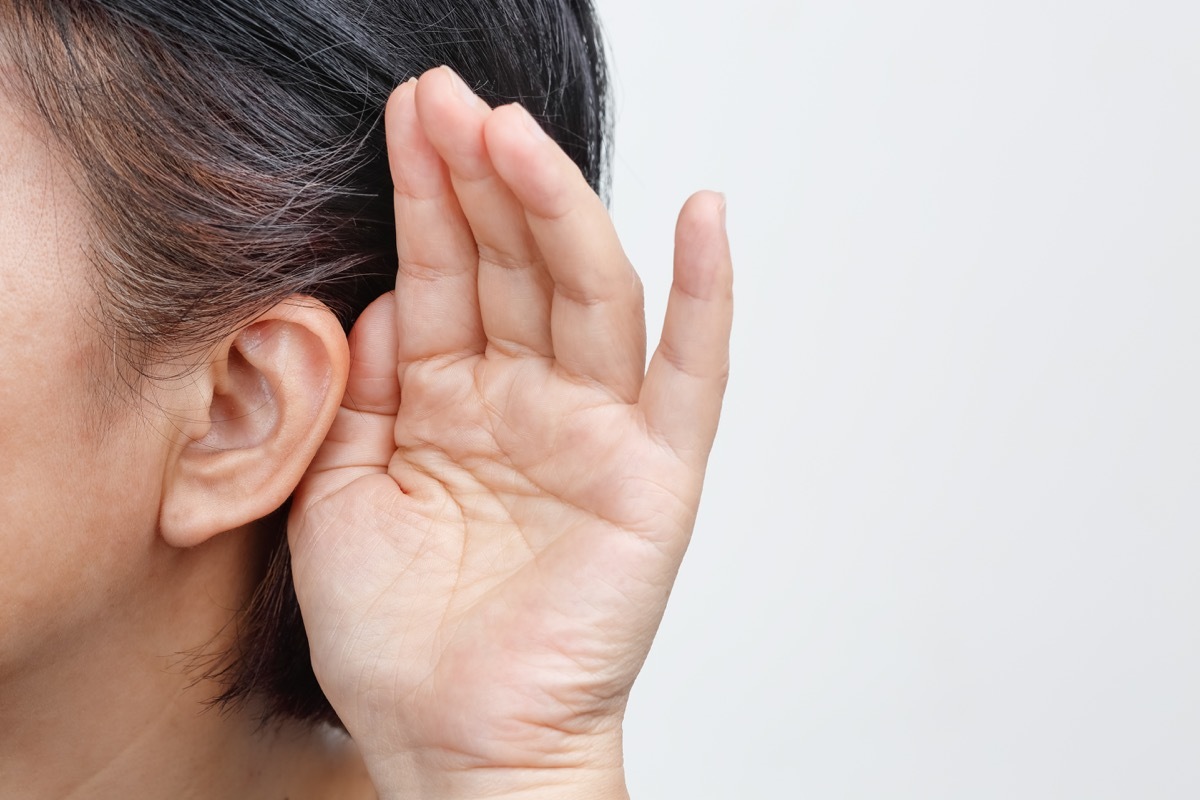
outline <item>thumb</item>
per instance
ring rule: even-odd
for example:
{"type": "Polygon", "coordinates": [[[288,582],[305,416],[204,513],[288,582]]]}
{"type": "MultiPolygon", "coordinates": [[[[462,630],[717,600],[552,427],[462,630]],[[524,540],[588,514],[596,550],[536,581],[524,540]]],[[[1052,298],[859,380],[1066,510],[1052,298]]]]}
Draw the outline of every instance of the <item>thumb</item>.
{"type": "Polygon", "coordinates": [[[400,388],[397,369],[398,337],[395,322],[396,304],[394,294],[389,292],[372,302],[360,316],[349,335],[350,366],[346,391],[334,422],[295,495],[294,504],[302,508],[337,491],[363,475],[386,473],[388,464],[395,452],[394,428],[400,402],[400,388]]]}

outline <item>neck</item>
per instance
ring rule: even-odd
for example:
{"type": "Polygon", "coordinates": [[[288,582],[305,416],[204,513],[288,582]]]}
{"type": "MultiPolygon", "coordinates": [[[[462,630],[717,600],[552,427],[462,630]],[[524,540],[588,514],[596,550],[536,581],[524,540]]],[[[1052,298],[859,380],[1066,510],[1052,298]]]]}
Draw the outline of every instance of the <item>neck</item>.
{"type": "Polygon", "coordinates": [[[97,615],[95,623],[65,639],[49,643],[16,665],[0,664],[0,783],[28,799],[166,797],[194,800],[209,798],[275,798],[374,797],[352,744],[344,735],[291,722],[262,727],[253,707],[225,711],[208,705],[221,689],[211,681],[197,678],[189,653],[228,646],[231,613],[250,591],[250,575],[231,582],[227,577],[250,571],[237,566],[254,562],[244,537],[220,537],[211,551],[160,552],[157,577],[97,615]]]}

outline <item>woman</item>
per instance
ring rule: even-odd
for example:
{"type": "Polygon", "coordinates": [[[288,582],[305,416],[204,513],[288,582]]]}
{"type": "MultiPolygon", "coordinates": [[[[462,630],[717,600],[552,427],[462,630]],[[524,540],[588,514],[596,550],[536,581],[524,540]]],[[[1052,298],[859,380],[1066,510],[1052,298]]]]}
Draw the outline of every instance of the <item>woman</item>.
{"type": "Polygon", "coordinates": [[[0,416],[6,579],[0,587],[0,777],[7,797],[622,797],[621,718],[690,535],[725,382],[732,278],[720,196],[701,192],[684,205],[677,233],[674,285],[659,347],[646,369],[640,287],[600,202],[607,97],[600,46],[587,0],[427,3],[376,0],[172,3],[147,0],[5,1],[2,11],[4,223],[0,416]]]}

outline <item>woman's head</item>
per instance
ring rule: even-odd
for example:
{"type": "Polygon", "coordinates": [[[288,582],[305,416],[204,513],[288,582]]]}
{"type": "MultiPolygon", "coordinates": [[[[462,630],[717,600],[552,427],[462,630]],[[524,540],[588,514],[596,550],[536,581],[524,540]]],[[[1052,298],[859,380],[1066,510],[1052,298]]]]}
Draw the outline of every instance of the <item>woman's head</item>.
{"type": "MultiPolygon", "coordinates": [[[[174,508],[167,499],[187,442],[205,442],[213,453],[233,453],[295,410],[281,402],[311,395],[310,419],[328,422],[330,400],[316,395],[337,385],[338,327],[348,327],[368,302],[391,287],[395,269],[395,231],[382,126],[383,106],[394,85],[437,64],[449,64],[492,103],[520,101],[538,117],[599,190],[605,157],[607,110],[602,52],[588,0],[289,0],[183,3],[173,0],[3,0],[0,21],[7,94],[7,135],[38,156],[4,165],[15,211],[7,217],[4,274],[18,330],[53,332],[1,355],[11,362],[28,350],[43,363],[26,386],[7,385],[4,412],[78,406],[78,425],[34,435],[27,426],[4,433],[0,445],[52,460],[72,449],[87,474],[53,484],[55,492],[80,491],[68,514],[40,510],[39,529],[68,525],[108,554],[90,571],[83,560],[47,573],[80,576],[89,592],[110,592],[107,568],[144,543],[144,531],[182,526],[172,545],[205,545],[197,519],[230,528],[288,483],[315,438],[293,430],[283,449],[189,466],[188,478],[214,490],[207,499],[174,508]],[[198,365],[224,364],[207,379],[196,379],[198,365]]],[[[266,522],[269,552],[250,568],[252,602],[239,618],[236,650],[214,663],[228,687],[227,699],[259,698],[267,712],[316,719],[332,715],[312,677],[276,513],[266,522]]],[[[30,517],[35,503],[28,491],[12,499],[17,514],[30,517]]],[[[86,622],[86,610],[65,616],[86,622]]]]}

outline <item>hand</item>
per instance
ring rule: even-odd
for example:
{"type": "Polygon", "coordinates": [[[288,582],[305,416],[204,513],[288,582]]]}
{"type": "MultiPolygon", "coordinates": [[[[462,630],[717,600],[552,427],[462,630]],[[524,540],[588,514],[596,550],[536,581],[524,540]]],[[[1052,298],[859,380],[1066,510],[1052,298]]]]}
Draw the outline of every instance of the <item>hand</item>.
{"type": "Polygon", "coordinates": [[[543,788],[557,797],[624,795],[619,732],[628,693],[651,645],[693,526],[727,375],[732,275],[720,196],[700,192],[686,203],[678,224],[674,281],[660,345],[647,370],[641,286],[618,241],[606,210],[573,163],[518,105],[491,109],[444,67],[396,89],[385,115],[394,185],[400,265],[395,291],[369,306],[350,335],[352,363],[345,400],[328,437],[297,492],[289,525],[295,583],[320,684],[360,747],[380,792],[424,796],[531,796],[543,788]]]}

